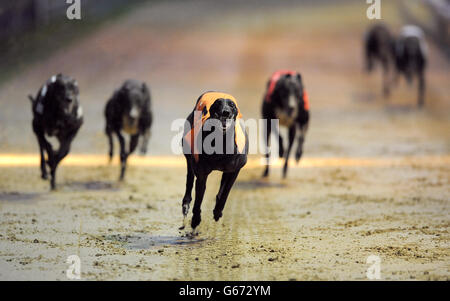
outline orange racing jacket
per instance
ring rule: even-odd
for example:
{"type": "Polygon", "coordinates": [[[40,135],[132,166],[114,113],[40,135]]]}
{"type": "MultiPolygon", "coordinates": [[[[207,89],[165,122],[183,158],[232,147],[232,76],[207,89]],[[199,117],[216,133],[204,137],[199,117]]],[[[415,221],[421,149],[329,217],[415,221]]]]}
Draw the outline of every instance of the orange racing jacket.
{"type": "Polygon", "coordinates": [[[205,92],[197,102],[194,112],[198,110],[199,114],[194,114],[194,118],[192,127],[190,131],[185,135],[184,140],[190,146],[192,154],[193,154],[196,162],[198,162],[200,153],[197,148],[194,142],[197,138],[199,133],[202,131],[202,127],[206,121],[210,116],[210,108],[216,100],[221,98],[225,99],[229,99],[234,102],[237,108],[238,112],[235,123],[235,142],[238,149],[239,153],[242,153],[245,147],[245,134],[241,126],[239,120],[243,117],[240,111],[235,98],[231,95],[225,93],[217,92],[205,92]]]}

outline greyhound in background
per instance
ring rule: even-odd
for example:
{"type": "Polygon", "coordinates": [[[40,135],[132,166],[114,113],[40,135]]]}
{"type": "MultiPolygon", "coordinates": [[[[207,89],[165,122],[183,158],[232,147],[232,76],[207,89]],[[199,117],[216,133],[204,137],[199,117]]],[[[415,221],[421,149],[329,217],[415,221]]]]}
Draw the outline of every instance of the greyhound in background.
{"type": "Polygon", "coordinates": [[[131,153],[133,153],[137,146],[139,141],[139,137],[142,137],[141,152],[144,155],[147,151],[147,147],[150,135],[150,130],[152,123],[151,100],[149,89],[145,83],[135,80],[127,80],[119,89],[115,91],[113,95],[107,103],[105,109],[106,127],[105,131],[109,142],[109,157],[111,162],[114,153],[113,134],[114,132],[119,140],[120,148],[120,159],[121,165],[120,180],[124,179],[126,168],[127,159],[131,153]],[[129,149],[127,151],[126,148],[124,133],[130,135],[129,149]]]}
{"type": "Polygon", "coordinates": [[[395,48],[395,57],[396,61],[397,75],[403,75],[409,84],[411,84],[415,76],[418,80],[418,106],[421,107],[425,104],[425,71],[427,64],[427,53],[428,51],[423,32],[419,27],[410,25],[403,27],[399,36],[396,41],[395,48]]]}
{"type": "Polygon", "coordinates": [[[366,69],[368,73],[372,72],[377,63],[381,65],[383,72],[383,93],[384,97],[390,97],[391,85],[395,71],[395,39],[388,28],[383,24],[376,24],[369,29],[365,36],[364,47],[365,51],[366,69]]]}
{"type": "Polygon", "coordinates": [[[41,175],[42,179],[48,179],[47,166],[45,165],[49,165],[51,178],[50,182],[52,191],[56,188],[55,182],[56,170],[58,165],[69,153],[71,144],[76,135],[83,123],[83,111],[78,99],[79,93],[78,83],[73,79],[62,74],[58,74],[50,78],[40,89],[36,97],[29,95],[32,105],[33,120],[32,123],[33,130],[37,138],[39,144],[41,161],[40,160],[41,175]],[[56,137],[59,142],[59,150],[55,151],[46,137],[56,137]],[[45,153],[47,153],[47,161],[45,158],[45,153]]]}
{"type": "MultiPolygon", "coordinates": [[[[267,84],[267,90],[264,97],[262,107],[262,118],[267,120],[267,125],[265,129],[265,138],[266,146],[270,147],[270,135],[273,130],[278,137],[279,145],[279,157],[285,157],[285,161],[283,171],[283,177],[287,177],[288,161],[293,144],[298,130],[300,131],[297,148],[295,156],[296,161],[299,162],[303,152],[303,147],[304,141],[308,127],[310,115],[309,110],[309,101],[308,96],[304,87],[300,73],[294,71],[282,70],[274,73],[271,77],[267,84]],[[288,128],[288,147],[286,153],[283,144],[283,139],[277,128],[272,128],[271,123],[271,119],[279,119],[279,124],[288,128]]],[[[263,177],[267,177],[269,173],[269,162],[270,152],[266,152],[266,156],[267,162],[263,177]]]]}

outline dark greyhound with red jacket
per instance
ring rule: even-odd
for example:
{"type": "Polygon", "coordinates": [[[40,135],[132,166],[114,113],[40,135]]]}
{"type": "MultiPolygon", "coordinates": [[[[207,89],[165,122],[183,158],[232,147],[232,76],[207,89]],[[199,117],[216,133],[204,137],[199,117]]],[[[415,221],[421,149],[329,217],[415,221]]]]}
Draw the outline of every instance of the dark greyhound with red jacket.
{"type": "Polygon", "coordinates": [[[241,121],[241,114],[234,97],[228,94],[217,92],[205,92],[197,101],[194,110],[187,118],[182,141],[183,149],[187,164],[187,174],[186,189],[182,204],[182,211],[185,218],[187,216],[192,199],[191,195],[195,177],[195,200],[191,225],[194,230],[201,223],[201,206],[205,192],[207,179],[210,173],[215,170],[223,172],[219,191],[216,197],[216,204],[213,211],[215,222],[220,219],[230,191],[241,169],[247,163],[248,145],[248,138],[241,121]],[[209,150],[206,141],[211,141],[209,150]]]}
{"type": "MultiPolygon", "coordinates": [[[[267,86],[267,90],[263,100],[262,111],[262,118],[267,120],[267,125],[265,129],[265,141],[267,146],[270,147],[270,135],[273,130],[278,137],[279,145],[279,157],[285,157],[285,161],[283,171],[283,177],[286,178],[288,166],[288,161],[293,144],[297,134],[297,129],[299,131],[298,143],[295,158],[298,163],[303,153],[303,145],[309,122],[309,103],[308,96],[304,88],[301,75],[298,72],[286,70],[282,70],[274,73],[268,82],[267,86]],[[279,119],[279,124],[288,128],[288,146],[287,151],[285,151],[282,138],[278,128],[272,128],[271,119],[279,119]]],[[[269,173],[269,162],[270,152],[266,152],[267,164],[263,176],[267,177],[269,173]]]]}
{"type": "Polygon", "coordinates": [[[42,180],[48,178],[46,164],[50,169],[51,180],[50,182],[52,191],[56,188],[55,182],[56,170],[58,165],[65,157],[69,152],[71,144],[77,133],[83,123],[83,117],[82,108],[78,101],[79,90],[77,82],[73,79],[61,74],[51,77],[41,88],[36,97],[29,96],[32,103],[32,109],[33,117],[32,126],[39,144],[41,160],[40,164],[42,180]],[[59,148],[56,152],[46,137],[56,137],[59,142],[59,148]],[[45,153],[47,153],[47,161],[45,158],[45,153]]]}

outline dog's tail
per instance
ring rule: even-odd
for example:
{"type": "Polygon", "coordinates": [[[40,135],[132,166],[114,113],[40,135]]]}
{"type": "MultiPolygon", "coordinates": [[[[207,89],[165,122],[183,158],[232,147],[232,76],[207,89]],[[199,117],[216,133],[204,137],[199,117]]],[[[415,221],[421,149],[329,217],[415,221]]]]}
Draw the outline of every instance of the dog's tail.
{"type": "Polygon", "coordinates": [[[29,100],[30,98],[31,103],[34,103],[35,102],[35,98],[31,95],[28,95],[29,100]]]}

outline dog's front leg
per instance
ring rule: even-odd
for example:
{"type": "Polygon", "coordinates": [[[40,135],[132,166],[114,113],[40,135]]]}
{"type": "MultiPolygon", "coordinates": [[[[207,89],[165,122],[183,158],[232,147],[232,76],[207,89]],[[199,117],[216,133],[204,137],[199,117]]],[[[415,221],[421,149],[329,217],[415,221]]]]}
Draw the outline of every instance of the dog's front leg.
{"type": "Polygon", "coordinates": [[[303,153],[303,147],[304,141],[308,127],[307,124],[303,126],[300,126],[300,134],[298,142],[297,150],[296,152],[295,159],[298,165],[303,153]]]}
{"type": "Polygon", "coordinates": [[[76,132],[72,132],[67,135],[59,139],[60,143],[60,147],[58,151],[55,156],[55,165],[58,165],[68,154],[70,150],[71,144],[74,138],[75,138],[76,132]]]}
{"type": "Polygon", "coordinates": [[[49,179],[48,178],[48,175],[46,165],[45,158],[46,142],[44,135],[40,133],[36,133],[37,138],[40,150],[40,158],[41,178],[45,180],[49,179]]]}
{"type": "Polygon", "coordinates": [[[189,211],[190,204],[192,200],[192,190],[194,181],[194,177],[195,177],[190,158],[186,157],[187,165],[186,187],[185,193],[182,202],[183,224],[179,229],[179,230],[183,230],[185,227],[185,222],[187,215],[189,211]]]}
{"type": "MultiPolygon", "coordinates": [[[[282,136],[281,136],[279,128],[275,126],[273,129],[274,134],[278,137],[279,149],[279,158],[283,158],[285,152],[284,148],[284,144],[282,136]]],[[[270,140],[270,137],[269,138],[270,140]]]]}
{"type": "Polygon", "coordinates": [[[50,169],[50,175],[51,177],[50,182],[51,186],[51,190],[55,190],[56,187],[55,182],[55,173],[56,159],[54,149],[53,151],[52,145],[48,142],[44,136],[41,136],[42,142],[48,155],[47,162],[46,162],[50,169]]]}
{"type": "Polygon", "coordinates": [[[56,187],[56,171],[59,164],[62,160],[66,157],[70,150],[70,146],[72,141],[75,135],[71,135],[60,140],[60,145],[59,150],[51,157],[53,157],[50,164],[51,180],[51,187],[53,191],[56,187]]]}
{"type": "Polygon", "coordinates": [[[191,223],[191,227],[194,229],[200,224],[201,220],[201,206],[203,199],[206,187],[206,185],[208,174],[202,174],[197,176],[195,184],[195,201],[193,209],[193,215],[191,223]]]}
{"type": "Polygon", "coordinates": [[[290,154],[295,137],[296,133],[296,125],[294,125],[289,128],[289,140],[288,149],[285,155],[285,162],[283,170],[283,178],[286,178],[287,174],[288,164],[290,154]]]}
{"type": "Polygon", "coordinates": [[[121,133],[120,131],[116,131],[116,134],[118,138],[120,146],[120,156],[121,170],[119,179],[121,182],[124,178],[126,167],[127,154],[125,148],[125,139],[121,133]]]}
{"type": "Polygon", "coordinates": [[[383,64],[383,94],[384,98],[389,98],[390,94],[391,82],[392,80],[390,74],[390,70],[389,63],[388,61],[384,61],[383,64]]]}
{"type": "Polygon", "coordinates": [[[142,155],[145,155],[147,153],[148,145],[151,134],[150,128],[147,128],[142,135],[143,138],[140,151],[142,155]]]}
{"type": "Polygon", "coordinates": [[[186,158],[187,164],[186,188],[182,203],[182,212],[185,218],[187,216],[189,209],[190,204],[192,200],[192,191],[194,179],[194,172],[192,167],[192,163],[190,162],[190,158],[186,158]]]}
{"type": "Polygon", "coordinates": [[[138,144],[139,136],[139,134],[131,136],[129,150],[128,154],[127,152],[127,157],[132,153],[134,152],[138,144]]]}
{"type": "Polygon", "coordinates": [[[218,193],[216,197],[216,203],[215,207],[213,211],[215,221],[217,221],[222,217],[222,213],[226,202],[230,191],[240,171],[239,169],[237,172],[225,173],[223,173],[220,188],[218,193]]]}

